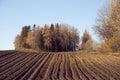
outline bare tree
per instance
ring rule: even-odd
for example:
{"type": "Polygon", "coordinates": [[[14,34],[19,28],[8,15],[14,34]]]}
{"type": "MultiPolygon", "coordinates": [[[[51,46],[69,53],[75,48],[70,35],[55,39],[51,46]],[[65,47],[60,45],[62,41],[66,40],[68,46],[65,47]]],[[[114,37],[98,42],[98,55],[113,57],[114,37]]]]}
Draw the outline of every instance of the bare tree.
{"type": "Polygon", "coordinates": [[[101,16],[98,16],[97,22],[95,26],[94,27],[94,31],[95,29],[96,33],[100,34],[98,35],[102,37],[102,38],[105,42],[105,47],[106,45],[108,49],[109,48],[113,51],[115,51],[113,52],[119,51],[120,46],[117,44],[120,44],[119,40],[120,34],[120,0],[112,0],[110,4],[110,7],[106,8],[108,9],[104,8],[103,7],[103,11],[100,11],[101,16]]]}

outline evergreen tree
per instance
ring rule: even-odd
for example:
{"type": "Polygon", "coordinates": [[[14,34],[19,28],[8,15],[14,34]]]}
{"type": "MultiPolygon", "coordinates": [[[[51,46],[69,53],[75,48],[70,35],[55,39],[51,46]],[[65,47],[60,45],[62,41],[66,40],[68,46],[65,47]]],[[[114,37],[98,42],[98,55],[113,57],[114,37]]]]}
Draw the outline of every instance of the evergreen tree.
{"type": "Polygon", "coordinates": [[[26,43],[26,38],[27,40],[28,33],[31,29],[30,30],[30,26],[25,26],[22,28],[21,37],[21,47],[24,48],[28,48],[29,47],[26,43]]]}

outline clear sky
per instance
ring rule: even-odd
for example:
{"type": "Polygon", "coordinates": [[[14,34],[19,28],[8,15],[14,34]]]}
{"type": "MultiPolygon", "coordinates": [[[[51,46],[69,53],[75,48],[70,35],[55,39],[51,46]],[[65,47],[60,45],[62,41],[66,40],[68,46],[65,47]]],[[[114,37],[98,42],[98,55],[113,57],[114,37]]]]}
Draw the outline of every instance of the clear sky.
{"type": "Polygon", "coordinates": [[[94,36],[92,37],[96,39],[95,34],[93,32],[92,28],[95,23],[98,12],[98,10],[109,0],[0,0],[0,50],[3,50],[14,49],[14,45],[13,43],[16,35],[20,33],[22,26],[36,24],[42,26],[45,24],[58,23],[64,23],[68,24],[77,28],[80,34],[81,37],[85,28],[88,29],[92,36],[93,34],[94,36]]]}

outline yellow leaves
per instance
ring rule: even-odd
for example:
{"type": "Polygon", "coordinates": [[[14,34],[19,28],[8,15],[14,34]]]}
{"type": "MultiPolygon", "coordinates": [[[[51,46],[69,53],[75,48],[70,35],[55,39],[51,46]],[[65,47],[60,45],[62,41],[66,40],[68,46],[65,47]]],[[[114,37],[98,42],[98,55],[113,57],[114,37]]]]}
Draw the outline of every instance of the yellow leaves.
{"type": "Polygon", "coordinates": [[[113,50],[112,46],[113,46],[116,41],[117,38],[116,37],[112,37],[112,38],[106,41],[104,45],[104,48],[108,51],[112,52],[113,50]]]}
{"type": "Polygon", "coordinates": [[[87,41],[85,45],[86,50],[90,51],[93,50],[93,46],[91,45],[93,45],[93,41],[91,39],[87,41]]]}
{"type": "Polygon", "coordinates": [[[93,42],[91,36],[87,30],[85,30],[83,36],[81,47],[83,50],[88,50],[89,51],[93,50],[93,43],[92,45],[93,42]]]}
{"type": "Polygon", "coordinates": [[[106,42],[106,43],[109,47],[114,43],[115,39],[115,37],[113,37],[107,41],[106,42]]]}
{"type": "Polygon", "coordinates": [[[120,0],[112,0],[112,1],[109,7],[109,9],[107,12],[106,8],[103,8],[104,10],[101,15],[104,17],[98,17],[104,21],[99,22],[101,21],[97,21],[101,24],[96,24],[98,25],[94,27],[96,27],[95,31],[96,30],[100,36],[104,39],[105,43],[103,46],[106,50],[111,51],[118,51],[119,50],[120,52],[119,48],[120,50],[120,45],[117,44],[120,44],[119,40],[120,40],[120,39],[117,39],[120,37],[120,0]],[[106,15],[103,15],[104,14],[106,15]],[[109,17],[106,17],[107,16],[109,17]]]}

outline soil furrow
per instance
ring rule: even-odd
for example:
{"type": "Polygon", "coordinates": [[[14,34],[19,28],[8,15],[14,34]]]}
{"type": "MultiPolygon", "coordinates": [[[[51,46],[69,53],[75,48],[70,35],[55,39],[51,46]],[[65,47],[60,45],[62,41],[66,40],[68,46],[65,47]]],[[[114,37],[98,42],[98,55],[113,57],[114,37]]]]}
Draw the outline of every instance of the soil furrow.
{"type": "Polygon", "coordinates": [[[67,80],[66,77],[66,71],[65,66],[66,62],[65,55],[65,54],[62,55],[62,59],[60,67],[60,74],[59,79],[62,80],[67,80]]]}
{"type": "Polygon", "coordinates": [[[41,70],[42,67],[43,69],[44,64],[48,59],[50,55],[51,54],[47,54],[42,61],[36,68],[29,78],[27,79],[30,80],[35,80],[41,70]]]}
{"type": "Polygon", "coordinates": [[[57,55],[56,57],[55,53],[49,61],[49,64],[47,70],[46,68],[45,74],[43,80],[55,80],[52,78],[52,74],[55,74],[53,72],[55,68],[55,66],[57,59],[57,55]]]}
{"type": "Polygon", "coordinates": [[[68,80],[72,80],[73,78],[73,76],[70,64],[70,60],[68,54],[65,54],[66,64],[65,63],[66,73],[66,77],[68,80]]]}
{"type": "Polygon", "coordinates": [[[9,64],[6,65],[1,68],[0,67],[1,74],[0,72],[0,76],[4,74],[4,75],[9,72],[13,71],[15,67],[16,68],[19,64],[20,66],[22,62],[24,62],[25,59],[26,61],[26,57],[31,55],[26,54],[28,55],[23,55],[25,56],[21,57],[14,61],[9,63],[9,64]]]}
{"type": "Polygon", "coordinates": [[[37,60],[37,62],[29,69],[25,75],[21,76],[22,77],[18,79],[23,80],[24,80],[28,79],[31,75],[31,73],[33,73],[36,68],[42,61],[46,55],[42,55],[44,56],[40,55],[35,61],[37,60]]]}
{"type": "Polygon", "coordinates": [[[107,54],[95,54],[89,53],[84,54],[77,52],[79,53],[73,52],[49,52],[51,53],[45,52],[39,52],[41,53],[31,52],[13,51],[0,51],[0,80],[120,80],[120,56],[115,56],[107,54]]]}
{"type": "Polygon", "coordinates": [[[70,54],[71,55],[67,55],[69,56],[70,64],[71,69],[73,78],[75,80],[79,80],[80,79],[77,69],[75,62],[75,61],[72,55],[70,54]]]}
{"type": "MultiPolygon", "coordinates": [[[[11,75],[7,78],[5,79],[8,80],[12,80],[18,77],[24,75],[24,73],[26,73],[30,67],[34,65],[35,61],[35,60],[37,57],[37,55],[34,55],[32,56],[28,59],[26,60],[24,64],[19,67],[20,68],[17,67],[15,72],[11,73],[13,75],[11,75]]],[[[18,79],[16,79],[16,80],[17,80],[18,79]]]]}
{"type": "Polygon", "coordinates": [[[50,54],[49,58],[48,58],[39,72],[39,73],[36,78],[36,80],[42,79],[43,80],[45,73],[45,72],[49,65],[52,58],[53,58],[53,54],[50,54]]]}

